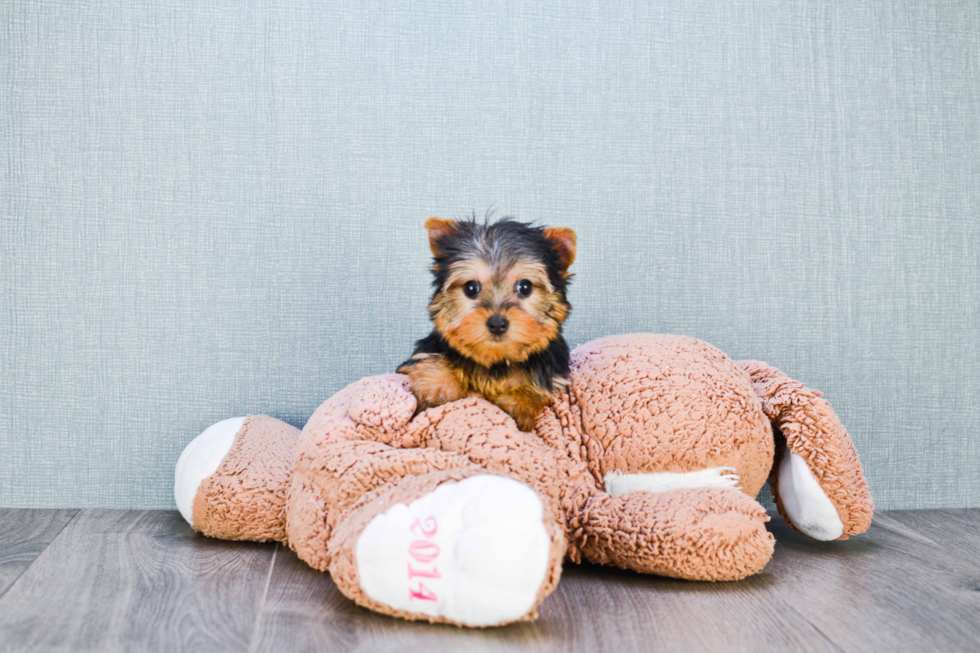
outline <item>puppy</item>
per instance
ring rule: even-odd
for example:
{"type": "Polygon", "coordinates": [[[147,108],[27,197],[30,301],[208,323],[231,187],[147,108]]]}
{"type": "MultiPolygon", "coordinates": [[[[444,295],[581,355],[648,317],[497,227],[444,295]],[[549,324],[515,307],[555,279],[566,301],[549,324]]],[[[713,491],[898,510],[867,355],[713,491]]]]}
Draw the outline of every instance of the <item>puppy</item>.
{"type": "Polygon", "coordinates": [[[512,416],[521,430],[533,430],[537,415],[550,403],[557,388],[567,385],[570,352],[562,334],[562,325],[571,310],[566,294],[576,250],[576,234],[572,229],[560,227],[537,227],[506,218],[494,223],[430,218],[425,224],[433,257],[434,292],[428,308],[435,329],[417,343],[413,355],[397,369],[410,377],[410,388],[417,398],[419,411],[477,393],[512,416]]]}

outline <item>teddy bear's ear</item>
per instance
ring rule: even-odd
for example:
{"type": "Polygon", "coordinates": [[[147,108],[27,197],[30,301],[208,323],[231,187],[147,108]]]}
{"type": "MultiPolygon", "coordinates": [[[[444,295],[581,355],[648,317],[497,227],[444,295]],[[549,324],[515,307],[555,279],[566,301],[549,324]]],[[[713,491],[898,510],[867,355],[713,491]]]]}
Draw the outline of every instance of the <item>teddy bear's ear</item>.
{"type": "Polygon", "coordinates": [[[442,257],[444,253],[439,244],[446,237],[456,233],[457,227],[457,223],[452,220],[447,220],[435,217],[431,217],[425,223],[425,229],[428,231],[430,248],[433,257],[438,258],[442,257]]]}
{"type": "Polygon", "coordinates": [[[544,229],[543,233],[551,242],[553,247],[559,255],[559,265],[564,273],[574,262],[576,253],[577,238],[576,233],[573,229],[565,227],[549,227],[544,229]]]}

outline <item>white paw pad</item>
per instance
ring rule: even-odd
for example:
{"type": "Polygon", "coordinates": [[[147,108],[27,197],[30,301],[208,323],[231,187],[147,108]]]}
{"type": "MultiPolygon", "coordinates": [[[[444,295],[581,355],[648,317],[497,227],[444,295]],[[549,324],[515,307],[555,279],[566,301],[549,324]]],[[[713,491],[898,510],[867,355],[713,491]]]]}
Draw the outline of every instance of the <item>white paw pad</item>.
{"type": "Polygon", "coordinates": [[[662,472],[656,473],[632,473],[628,474],[613,470],[605,475],[604,482],[607,493],[614,495],[635,491],[644,491],[656,493],[685,488],[726,488],[740,490],[739,477],[731,467],[714,467],[683,473],[662,472]]]}
{"type": "Polygon", "coordinates": [[[359,538],[356,547],[356,561],[362,589],[374,600],[399,610],[443,617],[468,626],[488,626],[520,619],[533,608],[549,567],[551,541],[543,523],[543,504],[533,490],[520,482],[487,474],[444,484],[408,505],[397,504],[372,519],[359,538]]]}
{"type": "Polygon", "coordinates": [[[823,491],[807,465],[805,459],[798,455],[787,451],[780,462],[778,474],[778,492],[784,511],[797,529],[815,539],[825,541],[835,540],[843,534],[843,524],[833,504],[823,491]]]}

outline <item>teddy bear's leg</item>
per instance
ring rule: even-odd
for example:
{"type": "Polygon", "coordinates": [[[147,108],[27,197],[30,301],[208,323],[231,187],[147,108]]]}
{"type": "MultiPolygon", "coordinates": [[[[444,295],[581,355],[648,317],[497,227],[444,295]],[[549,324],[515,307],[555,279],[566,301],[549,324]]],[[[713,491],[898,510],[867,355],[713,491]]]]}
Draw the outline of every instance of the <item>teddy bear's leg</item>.
{"type": "Polygon", "coordinates": [[[693,488],[657,492],[635,491],[617,495],[597,494],[584,504],[580,520],[582,528],[578,546],[585,558],[595,563],[612,565],[640,572],[693,580],[738,580],[761,571],[773,553],[774,539],[763,526],[769,519],[761,505],[737,489],[693,488]]]}
{"type": "Polygon", "coordinates": [[[565,533],[542,498],[528,486],[516,480],[475,470],[455,469],[434,472],[406,479],[347,511],[330,538],[330,573],[341,591],[357,603],[372,610],[409,619],[485,627],[534,618],[538,604],[556,587],[565,550],[565,533]]]}
{"type": "Polygon", "coordinates": [[[737,364],[749,373],[755,392],[762,400],[763,410],[772,422],[777,439],[776,460],[769,480],[779,511],[794,528],[818,540],[845,539],[849,536],[863,532],[870,526],[873,510],[873,504],[857,453],[847,432],[821,393],[811,389],[774,368],[758,361],[741,361],[737,364]]]}
{"type": "Polygon", "coordinates": [[[410,478],[442,470],[460,470],[487,471],[462,456],[433,449],[397,449],[379,442],[338,440],[298,454],[286,508],[286,529],[290,546],[305,563],[320,571],[329,570],[331,561],[329,543],[334,530],[347,511],[371,497],[410,478]]]}
{"type": "Polygon", "coordinates": [[[193,528],[209,536],[223,539],[265,541],[285,541],[285,506],[299,430],[279,420],[265,416],[250,416],[227,419],[209,427],[186,446],[177,463],[175,473],[175,500],[181,514],[193,528]]]}
{"type": "MultiPolygon", "coordinates": [[[[510,417],[481,398],[471,397],[429,409],[411,419],[416,404],[403,375],[369,378],[348,387],[318,409],[305,428],[298,449],[286,513],[289,545],[305,563],[318,570],[329,570],[331,562],[328,544],[340,518],[364,497],[413,477],[438,471],[467,469],[477,472],[506,475],[524,482],[542,496],[557,498],[563,486],[573,475],[564,453],[543,443],[536,435],[519,431],[510,417]]],[[[575,478],[590,474],[583,463],[575,478]]]]}

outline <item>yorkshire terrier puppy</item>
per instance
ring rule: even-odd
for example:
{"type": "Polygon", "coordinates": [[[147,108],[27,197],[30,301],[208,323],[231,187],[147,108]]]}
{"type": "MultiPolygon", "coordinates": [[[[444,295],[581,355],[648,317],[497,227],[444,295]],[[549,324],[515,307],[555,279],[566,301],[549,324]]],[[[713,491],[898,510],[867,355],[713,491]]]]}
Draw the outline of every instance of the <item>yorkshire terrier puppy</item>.
{"type": "Polygon", "coordinates": [[[562,335],[562,324],[572,309],[565,295],[576,250],[576,234],[572,229],[559,227],[536,227],[507,218],[491,224],[430,218],[425,224],[434,261],[434,293],[429,305],[430,316],[435,326],[430,334],[417,342],[414,354],[397,369],[410,377],[410,388],[418,400],[418,411],[478,393],[513,417],[521,430],[532,430],[537,416],[550,402],[556,389],[567,384],[570,351],[562,335]]]}

